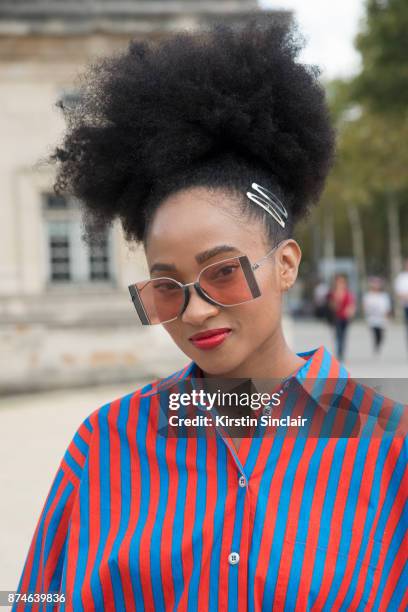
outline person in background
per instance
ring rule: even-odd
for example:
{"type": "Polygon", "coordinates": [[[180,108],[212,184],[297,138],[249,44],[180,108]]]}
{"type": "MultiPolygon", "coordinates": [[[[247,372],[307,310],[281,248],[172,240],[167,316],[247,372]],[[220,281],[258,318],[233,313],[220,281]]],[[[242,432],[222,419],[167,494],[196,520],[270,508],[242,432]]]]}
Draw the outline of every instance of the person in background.
{"type": "Polygon", "coordinates": [[[327,298],[329,290],[330,289],[328,285],[323,279],[319,279],[315,286],[313,294],[314,306],[314,314],[317,319],[327,319],[327,298]]]}
{"type": "Polygon", "coordinates": [[[369,281],[369,288],[363,297],[363,310],[367,323],[373,334],[373,343],[374,353],[378,354],[384,339],[384,333],[387,323],[387,319],[391,311],[391,302],[389,294],[383,288],[383,282],[381,278],[377,277],[372,277],[369,281]]]}
{"type": "Polygon", "coordinates": [[[406,258],[404,264],[404,269],[399,273],[395,279],[394,289],[396,294],[402,305],[404,312],[405,323],[406,327],[407,341],[408,344],[408,258],[406,258]]]}
{"type": "Polygon", "coordinates": [[[349,288],[348,279],[347,275],[340,273],[334,277],[333,285],[328,294],[328,305],[332,315],[332,319],[335,331],[336,354],[339,359],[343,360],[344,356],[346,336],[348,325],[354,315],[356,310],[355,299],[353,294],[349,288]]]}

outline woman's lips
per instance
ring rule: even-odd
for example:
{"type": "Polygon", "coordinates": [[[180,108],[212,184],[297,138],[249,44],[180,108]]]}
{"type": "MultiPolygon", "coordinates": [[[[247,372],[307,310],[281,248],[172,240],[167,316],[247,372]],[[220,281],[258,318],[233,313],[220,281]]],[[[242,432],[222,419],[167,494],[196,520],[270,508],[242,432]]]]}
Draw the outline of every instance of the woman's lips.
{"type": "Polygon", "coordinates": [[[193,337],[189,339],[195,347],[205,350],[214,348],[224,342],[224,340],[228,337],[232,330],[226,329],[215,333],[211,332],[211,334],[204,337],[198,338],[193,337]]]}

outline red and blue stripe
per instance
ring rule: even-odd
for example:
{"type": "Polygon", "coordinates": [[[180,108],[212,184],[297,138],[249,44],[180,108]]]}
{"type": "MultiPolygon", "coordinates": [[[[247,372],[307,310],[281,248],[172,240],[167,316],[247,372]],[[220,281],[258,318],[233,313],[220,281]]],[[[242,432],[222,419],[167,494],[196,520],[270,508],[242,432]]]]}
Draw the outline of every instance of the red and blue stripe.
{"type": "Polygon", "coordinates": [[[323,346],[316,350],[302,355],[306,362],[293,378],[305,394],[288,393],[278,411],[311,416],[309,436],[275,435],[243,438],[238,451],[225,431],[204,437],[165,437],[158,434],[164,391],[202,374],[194,362],[162,381],[156,381],[93,412],[79,427],[62,460],[37,523],[17,591],[62,591],[68,600],[57,607],[29,603],[15,605],[12,610],[141,610],[201,610],[239,612],[325,610],[406,610],[408,606],[408,445],[406,433],[406,406],[391,401],[354,380],[323,346]],[[349,416],[360,434],[333,436],[333,432],[346,431],[349,416]],[[240,561],[232,565],[228,559],[230,552],[238,552],[240,561]],[[238,483],[241,475],[247,480],[243,487],[238,483]]]}

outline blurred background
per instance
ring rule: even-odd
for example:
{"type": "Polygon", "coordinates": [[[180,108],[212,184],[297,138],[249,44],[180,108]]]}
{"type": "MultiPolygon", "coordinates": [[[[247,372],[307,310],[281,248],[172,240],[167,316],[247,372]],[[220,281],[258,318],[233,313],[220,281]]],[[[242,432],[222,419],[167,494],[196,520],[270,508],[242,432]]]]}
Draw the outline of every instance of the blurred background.
{"type": "Polygon", "coordinates": [[[408,225],[408,3],[404,0],[263,0],[0,0],[0,169],[1,191],[0,216],[0,457],[2,490],[11,492],[0,501],[1,521],[0,588],[13,589],[40,509],[63,450],[82,419],[100,405],[155,377],[169,374],[189,361],[173,344],[161,326],[141,327],[127,292],[128,284],[147,274],[142,251],[125,243],[119,224],[111,228],[100,244],[91,247],[82,242],[82,219],[75,200],[53,194],[53,168],[44,162],[65,129],[61,107],[75,105],[79,97],[74,84],[85,65],[97,57],[121,51],[131,38],[159,39],[181,29],[195,30],[214,22],[242,23],[254,14],[279,20],[297,20],[307,42],[301,59],[320,66],[338,136],[337,160],[319,205],[296,232],[304,253],[299,280],[287,298],[285,327],[293,348],[307,350],[322,344],[337,352],[355,376],[405,378],[408,372],[408,225]],[[345,275],[334,285],[335,274],[345,275]],[[346,313],[348,300],[354,306],[346,313]]]}
{"type": "MultiPolygon", "coordinates": [[[[296,19],[307,40],[302,60],[320,65],[338,135],[338,158],[320,205],[296,233],[304,252],[299,281],[289,295],[287,309],[291,317],[325,322],[325,298],[335,273],[345,273],[357,303],[356,319],[364,317],[363,298],[370,276],[378,277],[391,302],[391,316],[403,323],[403,300],[396,295],[395,282],[408,251],[407,100],[408,93],[407,4],[404,0],[347,0],[327,5],[321,0],[304,3],[299,1],[203,0],[96,1],[92,0],[0,0],[0,89],[2,149],[0,160],[1,191],[0,266],[0,394],[110,382],[132,381],[137,377],[164,375],[186,360],[169,341],[161,326],[146,329],[139,325],[127,292],[127,285],[145,273],[142,251],[125,243],[119,225],[115,225],[100,244],[91,247],[82,242],[82,219],[75,200],[56,196],[52,190],[54,169],[45,161],[64,130],[63,106],[74,106],[79,97],[74,85],[84,66],[97,57],[121,51],[131,38],[160,38],[180,29],[196,30],[218,20],[237,25],[255,14],[279,20],[296,19]]],[[[401,346],[401,358],[406,356],[406,348],[401,346]]],[[[350,339],[357,332],[350,326],[350,339]]]]}

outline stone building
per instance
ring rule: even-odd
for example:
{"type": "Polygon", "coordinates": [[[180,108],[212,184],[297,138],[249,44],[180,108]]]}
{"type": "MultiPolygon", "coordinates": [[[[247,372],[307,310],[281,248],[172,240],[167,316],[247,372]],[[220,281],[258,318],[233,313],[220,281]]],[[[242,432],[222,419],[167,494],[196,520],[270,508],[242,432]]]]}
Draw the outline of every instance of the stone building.
{"type": "MultiPolygon", "coordinates": [[[[0,163],[1,198],[0,213],[0,392],[19,391],[54,386],[123,380],[167,374],[187,361],[169,340],[161,326],[143,327],[139,324],[127,291],[127,285],[145,273],[145,265],[140,250],[129,248],[123,239],[120,227],[116,225],[98,246],[88,247],[81,239],[81,216],[74,201],[53,195],[53,168],[44,161],[60,137],[64,127],[62,114],[55,102],[75,102],[75,78],[85,65],[97,57],[123,49],[131,38],[161,37],[180,29],[197,29],[216,20],[239,24],[260,11],[254,0],[0,0],[0,126],[1,140],[0,163]]],[[[272,18],[289,19],[290,13],[268,11],[272,18]]]]}

